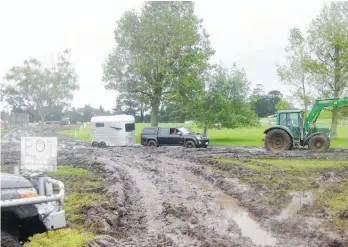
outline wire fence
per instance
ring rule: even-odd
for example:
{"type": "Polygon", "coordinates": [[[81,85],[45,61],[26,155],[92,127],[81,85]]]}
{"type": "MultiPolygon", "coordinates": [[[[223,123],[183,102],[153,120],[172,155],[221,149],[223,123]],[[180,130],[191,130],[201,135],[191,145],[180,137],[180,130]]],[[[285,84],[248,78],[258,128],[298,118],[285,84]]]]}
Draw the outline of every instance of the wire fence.
{"type": "Polygon", "coordinates": [[[24,127],[28,125],[29,125],[29,115],[28,113],[18,112],[11,112],[11,114],[2,116],[2,127],[16,126],[20,127],[24,127]]]}

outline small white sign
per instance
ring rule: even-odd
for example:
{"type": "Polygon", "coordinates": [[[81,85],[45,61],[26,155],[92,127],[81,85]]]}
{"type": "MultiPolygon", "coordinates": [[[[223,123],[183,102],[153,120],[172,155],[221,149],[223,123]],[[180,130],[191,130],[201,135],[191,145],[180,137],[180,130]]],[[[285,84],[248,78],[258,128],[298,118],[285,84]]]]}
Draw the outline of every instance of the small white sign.
{"type": "Polygon", "coordinates": [[[57,169],[57,137],[21,137],[21,169],[24,170],[34,171],[49,172],[55,172],[57,169]]]}

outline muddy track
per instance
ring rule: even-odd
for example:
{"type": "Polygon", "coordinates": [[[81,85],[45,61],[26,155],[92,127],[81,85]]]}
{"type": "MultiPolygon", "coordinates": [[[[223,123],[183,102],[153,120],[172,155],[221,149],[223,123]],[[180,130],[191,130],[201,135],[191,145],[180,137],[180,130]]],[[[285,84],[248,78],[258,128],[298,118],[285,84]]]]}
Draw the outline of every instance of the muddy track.
{"type": "MultiPolygon", "coordinates": [[[[261,203],[262,191],[254,191],[236,180],[227,180],[218,175],[207,171],[201,157],[268,157],[307,158],[348,159],[348,150],[333,150],[325,154],[311,153],[304,150],[286,152],[280,155],[271,154],[261,148],[225,147],[210,147],[206,149],[186,149],[179,147],[150,149],[145,147],[97,149],[85,143],[70,141],[64,137],[59,137],[59,164],[75,163],[79,166],[84,166],[89,169],[98,169],[106,174],[106,179],[112,182],[107,192],[115,198],[117,205],[117,224],[110,233],[116,242],[118,246],[271,246],[330,246],[330,241],[324,235],[314,236],[308,231],[301,235],[291,230],[299,221],[289,221],[280,223],[270,218],[278,213],[262,206],[255,208],[256,203],[261,203]],[[257,218],[251,217],[246,208],[257,218]]],[[[35,129],[17,130],[2,136],[2,164],[9,164],[20,163],[20,136],[56,136],[57,127],[48,126],[41,130],[35,129]]]]}

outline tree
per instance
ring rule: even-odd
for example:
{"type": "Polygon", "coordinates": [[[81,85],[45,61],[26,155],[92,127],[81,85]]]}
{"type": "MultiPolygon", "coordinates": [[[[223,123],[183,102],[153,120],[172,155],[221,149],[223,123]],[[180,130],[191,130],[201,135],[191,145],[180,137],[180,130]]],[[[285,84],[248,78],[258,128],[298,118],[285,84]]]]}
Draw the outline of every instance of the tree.
{"type": "Polygon", "coordinates": [[[222,127],[229,128],[234,128],[250,126],[256,126],[258,123],[256,114],[252,110],[251,106],[247,101],[247,95],[250,88],[250,82],[248,81],[244,70],[238,68],[235,64],[231,69],[227,69],[220,66],[213,70],[209,80],[206,86],[207,90],[201,100],[202,104],[196,104],[194,120],[198,121],[198,124],[205,127],[204,130],[205,133],[208,127],[212,127],[216,124],[218,124],[222,127]]]}
{"type": "Polygon", "coordinates": [[[71,123],[74,124],[77,122],[83,122],[83,115],[82,113],[78,111],[73,107],[72,109],[66,110],[64,112],[64,116],[69,117],[71,123]]]}
{"type": "Polygon", "coordinates": [[[89,105],[85,105],[83,109],[82,107],[82,121],[85,122],[90,122],[92,117],[96,114],[95,113],[96,109],[95,109],[89,105]]]}
{"type": "MultiPolygon", "coordinates": [[[[337,2],[331,2],[325,5],[319,15],[311,22],[308,41],[311,52],[311,57],[306,60],[306,70],[310,72],[321,95],[325,97],[340,97],[346,93],[348,88],[348,6],[348,2],[342,1],[337,2]]],[[[337,128],[339,112],[339,107],[334,107],[332,111],[332,122],[331,126],[333,139],[337,137],[337,128]]]]}
{"type": "Polygon", "coordinates": [[[102,105],[100,105],[98,113],[100,114],[104,114],[105,112],[104,107],[103,109],[102,105]]]}
{"type": "Polygon", "coordinates": [[[187,120],[191,119],[192,115],[191,106],[190,104],[186,104],[186,102],[168,102],[170,103],[163,104],[162,109],[160,112],[160,116],[161,122],[168,122],[181,123],[187,120]]]}
{"type": "Polygon", "coordinates": [[[144,120],[144,116],[145,112],[148,108],[144,101],[145,101],[144,97],[141,97],[141,95],[134,93],[124,92],[126,93],[123,93],[119,94],[116,100],[116,105],[114,109],[113,110],[116,114],[120,114],[118,113],[133,115],[136,119],[139,115],[139,121],[143,122],[144,120]]]}
{"type": "Polygon", "coordinates": [[[203,81],[202,76],[209,65],[208,61],[214,53],[210,46],[208,36],[202,26],[202,21],[194,15],[194,3],[177,1],[170,2],[145,2],[140,14],[133,11],[127,11],[118,22],[118,26],[115,30],[116,47],[103,65],[104,74],[103,79],[106,89],[117,90],[121,93],[135,93],[144,97],[144,102],[148,101],[151,108],[151,126],[158,126],[158,113],[162,100],[177,101],[189,100],[191,96],[203,92],[203,81]]]}
{"type": "Polygon", "coordinates": [[[308,111],[308,107],[310,104],[310,96],[309,89],[308,72],[305,70],[304,65],[306,57],[308,57],[308,53],[307,42],[301,31],[297,28],[290,29],[289,45],[284,49],[288,53],[287,58],[287,65],[281,66],[277,65],[277,72],[278,76],[282,82],[286,83],[294,87],[293,95],[301,102],[304,107],[306,112],[308,111]]]}
{"type": "Polygon", "coordinates": [[[264,85],[260,84],[256,84],[256,86],[253,90],[252,95],[251,93],[251,97],[255,100],[259,99],[261,96],[265,95],[265,92],[264,85]]]}
{"type": "Polygon", "coordinates": [[[276,107],[275,107],[278,102],[283,96],[281,92],[277,90],[273,90],[269,92],[266,94],[264,90],[263,85],[259,84],[257,84],[253,91],[252,95],[251,96],[251,103],[252,109],[256,112],[258,117],[266,117],[275,114],[276,110],[276,107]]]}
{"type": "Polygon", "coordinates": [[[344,107],[343,109],[342,107],[341,113],[342,117],[348,119],[348,107],[344,107]]]}
{"type": "Polygon", "coordinates": [[[273,105],[277,104],[278,101],[283,98],[283,94],[280,91],[276,90],[271,90],[273,91],[269,91],[267,97],[268,95],[268,99],[269,97],[273,105]]]}
{"type": "Polygon", "coordinates": [[[280,99],[275,106],[276,110],[287,110],[294,109],[294,108],[290,102],[288,100],[284,99],[280,99]]]}
{"type": "Polygon", "coordinates": [[[7,84],[2,91],[7,102],[14,110],[25,110],[29,112],[34,113],[39,116],[41,121],[44,121],[47,116],[56,109],[68,106],[73,97],[73,91],[78,89],[79,87],[77,83],[77,74],[69,61],[70,51],[66,50],[59,54],[57,64],[52,68],[45,68],[38,59],[32,58],[24,61],[24,65],[12,67],[7,73],[5,77],[7,84]]]}

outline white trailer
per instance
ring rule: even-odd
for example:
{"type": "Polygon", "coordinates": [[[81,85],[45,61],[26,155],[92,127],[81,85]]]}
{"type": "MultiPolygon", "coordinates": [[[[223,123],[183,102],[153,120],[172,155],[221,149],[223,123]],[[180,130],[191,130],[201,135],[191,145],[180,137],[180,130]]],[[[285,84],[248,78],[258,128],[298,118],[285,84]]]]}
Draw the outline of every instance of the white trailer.
{"type": "Polygon", "coordinates": [[[96,116],[92,117],[91,122],[91,143],[93,147],[101,147],[103,148],[109,146],[135,146],[135,118],[131,115],[113,115],[111,116],[96,116]]]}

